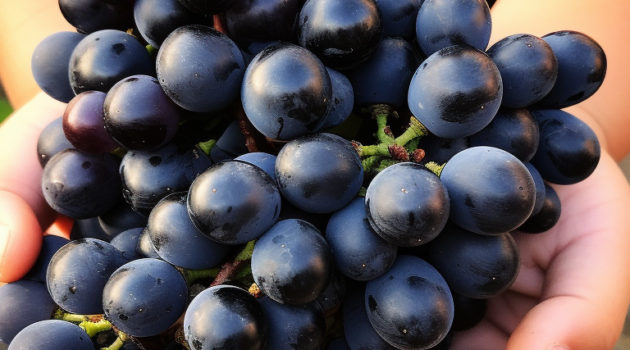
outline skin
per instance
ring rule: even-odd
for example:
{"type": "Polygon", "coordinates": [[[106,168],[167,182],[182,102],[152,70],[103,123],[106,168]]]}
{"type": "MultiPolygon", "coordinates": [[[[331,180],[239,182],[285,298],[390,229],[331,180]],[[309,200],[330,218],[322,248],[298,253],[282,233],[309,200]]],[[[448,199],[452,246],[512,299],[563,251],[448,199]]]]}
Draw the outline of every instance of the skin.
{"type": "MultiPolygon", "coordinates": [[[[481,350],[506,349],[582,349],[587,350],[612,349],[621,331],[630,300],[630,257],[626,250],[630,243],[630,227],[627,218],[630,207],[630,188],[617,163],[630,151],[630,140],[626,121],[630,108],[629,71],[630,50],[625,43],[624,33],[630,32],[630,23],[625,16],[630,10],[630,2],[623,0],[598,1],[592,0],[499,0],[493,9],[493,43],[510,34],[527,33],[540,36],[553,31],[567,29],[582,31],[598,41],[607,54],[608,68],[606,80],[598,92],[580,105],[565,109],[584,120],[596,131],[603,147],[601,160],[596,170],[586,181],[570,186],[555,186],[562,201],[563,211],[559,223],[549,232],[536,235],[514,234],[521,253],[521,268],[516,281],[505,294],[490,300],[487,316],[478,327],[455,335],[453,349],[481,350]]],[[[21,107],[0,129],[0,147],[5,151],[0,156],[0,190],[16,194],[29,205],[42,227],[46,227],[55,216],[43,201],[39,187],[41,172],[34,150],[38,133],[47,123],[62,113],[63,105],[43,95],[33,84],[28,64],[32,50],[40,39],[55,31],[68,29],[50,0],[32,0],[26,4],[0,0],[0,77],[15,108],[21,107]],[[33,5],[39,11],[33,16],[25,16],[33,5]],[[10,150],[30,149],[24,153],[11,155],[10,150]],[[25,34],[17,37],[16,31],[25,34]]],[[[18,215],[2,219],[3,227],[16,228],[21,219],[18,215]]],[[[16,196],[0,196],[0,209],[12,206],[16,196]]]]}

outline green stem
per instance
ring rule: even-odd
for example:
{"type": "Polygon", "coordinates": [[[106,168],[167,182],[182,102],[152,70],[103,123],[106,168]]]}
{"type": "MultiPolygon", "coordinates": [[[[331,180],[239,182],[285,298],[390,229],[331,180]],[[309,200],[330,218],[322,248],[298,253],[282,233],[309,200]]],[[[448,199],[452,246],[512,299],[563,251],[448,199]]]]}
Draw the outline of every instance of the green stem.
{"type": "Polygon", "coordinates": [[[376,169],[378,173],[379,172],[392,165],[399,163],[400,161],[392,159],[383,159],[379,164],[378,168],[376,169]]]}
{"type": "Polygon", "coordinates": [[[425,126],[421,123],[413,116],[410,119],[410,126],[406,129],[404,133],[395,139],[395,144],[400,146],[404,146],[408,144],[413,139],[422,137],[428,135],[428,131],[425,126]]]}
{"type": "Polygon", "coordinates": [[[189,284],[195,283],[193,282],[203,279],[215,278],[219,272],[219,268],[212,268],[208,269],[203,269],[195,270],[187,269],[183,269],[184,277],[189,284]]]}
{"type": "Polygon", "coordinates": [[[362,159],[362,165],[365,172],[370,173],[374,170],[374,168],[378,166],[378,164],[382,158],[379,156],[371,156],[364,159],[362,159]]]}
{"type": "Polygon", "coordinates": [[[251,259],[256,240],[252,240],[248,242],[247,243],[243,249],[238,253],[234,260],[237,261],[245,261],[251,259]]]}
{"type": "Polygon", "coordinates": [[[425,165],[425,167],[431,171],[439,177],[440,176],[443,169],[446,164],[447,163],[441,164],[441,165],[435,162],[431,161],[432,162],[427,162],[425,165]]]}
{"type": "Polygon", "coordinates": [[[373,113],[377,113],[376,115],[375,115],[377,126],[377,137],[379,142],[383,143],[390,144],[394,142],[394,138],[385,131],[387,127],[388,117],[390,112],[388,111],[378,109],[378,113],[376,109],[373,113]]]}
{"type": "Polygon", "coordinates": [[[217,141],[215,139],[211,139],[206,141],[200,142],[198,144],[199,148],[207,155],[209,156],[212,148],[214,147],[217,141]]]}
{"type": "Polygon", "coordinates": [[[119,331],[118,333],[118,337],[116,339],[110,346],[101,348],[101,350],[120,350],[128,339],[127,335],[124,333],[119,331]]]}
{"type": "Polygon", "coordinates": [[[79,324],[79,327],[83,328],[86,332],[90,338],[101,332],[107,331],[112,329],[112,324],[108,321],[104,319],[97,322],[84,321],[79,324]]]}
{"type": "Polygon", "coordinates": [[[55,314],[54,313],[53,318],[75,323],[78,323],[89,320],[88,316],[84,315],[78,315],[64,312],[62,309],[56,309],[55,314]]]}
{"type": "Polygon", "coordinates": [[[380,156],[385,157],[389,157],[390,155],[389,149],[389,145],[385,143],[381,143],[377,145],[363,145],[359,146],[357,150],[360,157],[380,156]]]}

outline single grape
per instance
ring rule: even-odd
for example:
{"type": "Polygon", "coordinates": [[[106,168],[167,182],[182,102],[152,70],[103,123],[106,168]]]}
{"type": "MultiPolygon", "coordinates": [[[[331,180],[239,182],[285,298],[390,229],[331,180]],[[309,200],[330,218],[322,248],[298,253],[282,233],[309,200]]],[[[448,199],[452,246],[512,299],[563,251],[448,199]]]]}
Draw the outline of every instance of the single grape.
{"type": "Polygon", "coordinates": [[[146,226],[147,221],[147,217],[132,209],[132,208],[122,197],[116,206],[107,212],[98,217],[98,222],[102,231],[105,232],[108,237],[113,237],[126,230],[133,228],[142,227],[146,226]]]}
{"type": "Polygon", "coordinates": [[[535,166],[528,162],[523,164],[525,165],[529,171],[531,176],[534,181],[535,187],[535,202],[534,207],[530,216],[537,214],[542,208],[545,200],[545,190],[546,186],[544,180],[541,175],[538,171],[535,166]]]}
{"type": "Polygon", "coordinates": [[[545,183],[545,195],[542,207],[539,211],[528,218],[517,230],[528,233],[540,233],[545,232],[552,228],[559,220],[561,213],[561,201],[554,189],[549,185],[545,183]]]}
{"type": "Polygon", "coordinates": [[[0,314],[0,344],[9,344],[18,332],[24,328],[36,322],[49,319],[51,318],[57,306],[50,296],[45,284],[38,281],[22,280],[0,286],[0,314]]]}
{"type": "Polygon", "coordinates": [[[429,131],[439,137],[446,138],[458,138],[468,136],[480,131],[491,122],[500,107],[503,91],[503,86],[499,70],[489,57],[483,52],[468,46],[455,45],[444,48],[432,54],[418,67],[411,80],[408,92],[408,108],[429,131]]]}
{"type": "Polygon", "coordinates": [[[374,0],[380,14],[383,25],[383,35],[390,37],[400,37],[406,40],[415,40],[415,28],[418,11],[424,0],[374,0]]]}
{"type": "Polygon", "coordinates": [[[357,194],[362,184],[364,174],[360,159],[350,142],[336,135],[327,133],[320,133],[299,138],[291,141],[284,145],[277,156],[275,171],[279,189],[284,197],[292,204],[302,210],[314,213],[331,213],[347,205],[357,194]]]}
{"type": "Polygon", "coordinates": [[[66,139],[63,129],[63,118],[59,117],[50,122],[41,132],[37,141],[37,152],[39,161],[41,166],[44,167],[50,158],[56,154],[66,149],[73,148],[75,147],[66,139]]]}
{"type": "Polygon", "coordinates": [[[60,307],[69,312],[84,315],[99,314],[103,313],[102,295],[105,284],[112,273],[126,262],[121,252],[107,242],[90,238],[71,241],[59,249],[53,256],[48,266],[46,278],[47,287],[53,299],[60,307]]]}
{"type": "Polygon", "coordinates": [[[46,273],[49,263],[53,256],[61,247],[70,242],[67,238],[49,234],[43,237],[41,249],[36,262],[27,274],[22,279],[46,283],[46,273]]]}
{"type": "Polygon", "coordinates": [[[277,302],[298,305],[308,303],[315,300],[321,293],[327,285],[332,267],[330,250],[325,240],[314,226],[308,222],[296,219],[281,220],[273,226],[256,242],[252,255],[251,263],[252,275],[256,283],[265,294],[277,302]]]}
{"type": "Polygon", "coordinates": [[[106,94],[100,91],[86,91],[77,95],[69,101],[63,115],[63,126],[64,134],[68,140],[76,149],[89,153],[103,153],[112,152],[118,145],[110,136],[105,129],[103,105],[105,100],[106,94]]]}
{"type": "Polygon", "coordinates": [[[378,335],[372,326],[368,318],[364,301],[365,297],[365,286],[361,284],[350,289],[344,300],[342,313],[343,321],[343,327],[345,339],[349,349],[391,350],[397,349],[389,344],[378,335]]]}
{"type": "Polygon", "coordinates": [[[60,10],[66,20],[80,32],[85,33],[90,33],[104,29],[111,29],[126,30],[133,27],[133,20],[132,13],[133,5],[128,1],[117,1],[119,2],[96,0],[58,0],[60,10]]]}
{"type": "Polygon", "coordinates": [[[8,350],[43,349],[62,349],[85,350],[93,350],[95,349],[90,338],[84,330],[75,324],[66,321],[58,320],[44,320],[34,323],[21,330],[9,345],[8,350]]]}
{"type": "Polygon", "coordinates": [[[189,305],[185,313],[183,329],[185,338],[191,349],[201,350],[220,349],[249,349],[254,350],[263,349],[267,336],[267,326],[262,308],[253,296],[243,289],[234,286],[224,285],[218,285],[206,289],[194,298],[189,305]]]}
{"type": "Polygon", "coordinates": [[[321,130],[332,128],[344,122],[350,115],[354,107],[354,91],[351,83],[344,74],[328,67],[326,69],[330,78],[332,86],[332,93],[330,110],[325,118],[323,125],[318,129],[321,130]]]}
{"type": "Polygon", "coordinates": [[[177,0],[189,10],[194,13],[203,15],[214,14],[220,13],[228,9],[232,6],[234,2],[230,0],[177,0]]]}
{"type": "Polygon", "coordinates": [[[401,162],[388,167],[377,174],[368,186],[365,197],[365,208],[370,226],[381,238],[394,245],[407,247],[418,246],[429,242],[435,238],[445,226],[450,213],[449,194],[446,188],[437,176],[421,165],[409,162],[401,162]]]}
{"type": "Polygon", "coordinates": [[[276,157],[275,155],[263,152],[252,152],[248,153],[245,153],[233,159],[249,163],[258,167],[262,170],[268,175],[275,181],[275,167],[276,157]]]}
{"type": "Polygon", "coordinates": [[[274,181],[261,169],[248,163],[239,161],[228,161],[216,164],[197,177],[190,187],[188,194],[188,213],[193,223],[198,230],[211,239],[219,243],[232,245],[245,243],[260,236],[275,223],[279,216],[281,207],[281,200],[279,191],[274,181]]]}
{"type": "Polygon", "coordinates": [[[157,253],[155,247],[154,247],[148,230],[143,229],[138,239],[136,248],[136,252],[143,257],[157,259],[161,259],[157,253]]]}
{"type": "Polygon", "coordinates": [[[159,48],[162,43],[170,33],[179,27],[190,24],[208,22],[201,17],[195,15],[187,9],[177,0],[137,0],[133,5],[133,13],[134,21],[142,38],[146,40],[152,47],[159,48]]]}
{"type": "Polygon", "coordinates": [[[137,248],[139,241],[141,235],[144,229],[143,227],[137,227],[125,230],[121,232],[116,235],[111,239],[110,244],[119,250],[122,254],[125,259],[129,261],[138,259],[144,257],[138,252],[137,248]]]}
{"type": "Polygon", "coordinates": [[[104,315],[115,327],[129,335],[140,337],[146,337],[159,334],[171,326],[185,311],[188,297],[188,289],[183,276],[175,267],[161,260],[148,258],[128,262],[113,272],[104,287],[102,295],[102,301],[104,309],[104,315]]]}

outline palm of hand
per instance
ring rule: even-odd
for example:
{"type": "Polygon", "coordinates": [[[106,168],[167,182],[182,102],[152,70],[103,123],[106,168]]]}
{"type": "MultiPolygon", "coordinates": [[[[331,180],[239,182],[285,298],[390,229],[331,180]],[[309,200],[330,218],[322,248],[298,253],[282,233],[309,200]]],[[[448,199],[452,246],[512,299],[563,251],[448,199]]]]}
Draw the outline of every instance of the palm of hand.
{"type": "Polygon", "coordinates": [[[575,185],[555,187],[562,202],[562,214],[558,223],[550,231],[536,235],[513,233],[519,247],[521,266],[517,279],[508,291],[499,296],[489,300],[487,314],[483,321],[473,329],[456,334],[452,349],[480,350],[509,349],[550,349],[562,345],[559,349],[612,349],[621,331],[630,298],[630,254],[625,253],[630,244],[630,226],[627,221],[630,210],[630,187],[614,162],[607,154],[603,154],[597,169],[588,179],[575,185]]]}

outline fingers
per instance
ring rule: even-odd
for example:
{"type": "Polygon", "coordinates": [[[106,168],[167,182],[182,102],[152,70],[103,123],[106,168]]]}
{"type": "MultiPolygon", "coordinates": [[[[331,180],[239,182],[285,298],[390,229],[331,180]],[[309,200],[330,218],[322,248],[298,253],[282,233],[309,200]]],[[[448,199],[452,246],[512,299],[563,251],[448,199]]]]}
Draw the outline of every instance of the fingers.
{"type": "MultiPolygon", "coordinates": [[[[626,180],[611,157],[604,153],[598,167],[593,175],[582,183],[557,188],[563,204],[563,213],[554,234],[556,252],[551,255],[543,288],[542,302],[530,310],[511,336],[507,349],[553,349],[558,346],[573,350],[580,349],[612,349],[621,331],[630,298],[630,257],[627,253],[627,248],[630,243],[630,229],[626,220],[630,207],[630,190],[626,180]]],[[[537,236],[521,240],[523,249],[534,249],[537,236]]]]}
{"type": "Polygon", "coordinates": [[[40,132],[49,122],[63,114],[65,104],[54,100],[41,93],[5,121],[0,128],[0,175],[0,190],[14,193],[23,199],[32,209],[42,228],[46,228],[52,221],[55,214],[45,201],[41,189],[41,179],[42,169],[37,157],[37,141],[40,132]]]}

